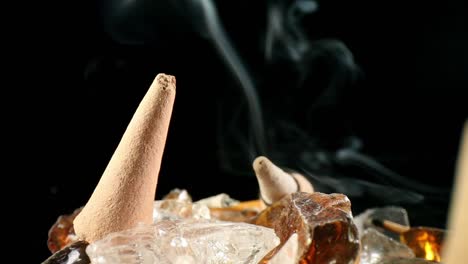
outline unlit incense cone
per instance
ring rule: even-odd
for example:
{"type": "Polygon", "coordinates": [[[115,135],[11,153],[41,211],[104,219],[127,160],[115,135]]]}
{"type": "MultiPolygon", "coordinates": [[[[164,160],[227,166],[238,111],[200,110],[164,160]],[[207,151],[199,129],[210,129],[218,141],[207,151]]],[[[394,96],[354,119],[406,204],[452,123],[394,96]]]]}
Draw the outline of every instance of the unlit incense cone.
{"type": "Polygon", "coordinates": [[[74,219],[74,229],[79,237],[89,242],[97,240],[112,232],[120,231],[134,227],[139,221],[148,224],[152,223],[153,202],[164,148],[175,97],[175,77],[163,74],[158,74],[137,109],[109,163],[91,197],[80,214],[74,219]]]}
{"type": "Polygon", "coordinates": [[[442,259],[443,263],[450,264],[466,263],[468,256],[467,243],[468,245],[468,227],[466,217],[468,214],[468,120],[466,120],[464,126],[464,131],[460,143],[460,148],[458,157],[454,190],[452,198],[448,225],[449,229],[447,241],[443,249],[443,255],[442,259]]]}
{"type": "Polygon", "coordinates": [[[253,163],[253,167],[259,183],[261,198],[266,205],[270,205],[284,197],[286,195],[299,191],[313,193],[314,191],[313,187],[309,181],[303,176],[298,173],[288,173],[284,171],[271,162],[268,158],[261,156],[255,159],[253,163]]]}

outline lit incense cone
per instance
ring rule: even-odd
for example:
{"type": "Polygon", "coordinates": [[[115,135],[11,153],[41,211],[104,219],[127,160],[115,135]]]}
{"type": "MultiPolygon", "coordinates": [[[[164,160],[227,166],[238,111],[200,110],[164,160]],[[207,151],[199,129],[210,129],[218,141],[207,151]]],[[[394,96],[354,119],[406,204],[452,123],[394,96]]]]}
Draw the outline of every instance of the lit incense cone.
{"type": "Polygon", "coordinates": [[[306,192],[313,193],[314,191],[312,184],[303,176],[298,173],[288,173],[284,171],[271,162],[268,158],[261,156],[255,159],[253,163],[253,167],[259,183],[260,192],[261,198],[266,205],[270,205],[287,195],[296,192],[306,192]]]}
{"type": "Polygon", "coordinates": [[[163,74],[158,74],[136,111],[109,163],[91,197],[81,212],[74,221],[74,229],[79,237],[89,242],[97,240],[110,233],[127,229],[134,227],[140,222],[151,224],[155,192],[174,101],[175,97],[175,77],[163,74]]]}

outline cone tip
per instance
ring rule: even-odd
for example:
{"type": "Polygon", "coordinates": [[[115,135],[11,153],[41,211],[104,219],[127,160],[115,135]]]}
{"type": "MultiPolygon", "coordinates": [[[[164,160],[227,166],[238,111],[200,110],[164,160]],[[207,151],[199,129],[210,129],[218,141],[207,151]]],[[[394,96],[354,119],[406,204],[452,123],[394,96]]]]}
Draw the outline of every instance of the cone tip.
{"type": "Polygon", "coordinates": [[[267,158],[264,156],[258,156],[253,162],[253,167],[255,171],[257,171],[261,168],[267,166],[267,164],[271,164],[271,161],[267,158]]]}
{"type": "Polygon", "coordinates": [[[176,80],[175,76],[170,75],[162,73],[160,73],[156,76],[155,80],[155,84],[156,83],[164,90],[171,89],[175,89],[176,85],[176,80]]]}

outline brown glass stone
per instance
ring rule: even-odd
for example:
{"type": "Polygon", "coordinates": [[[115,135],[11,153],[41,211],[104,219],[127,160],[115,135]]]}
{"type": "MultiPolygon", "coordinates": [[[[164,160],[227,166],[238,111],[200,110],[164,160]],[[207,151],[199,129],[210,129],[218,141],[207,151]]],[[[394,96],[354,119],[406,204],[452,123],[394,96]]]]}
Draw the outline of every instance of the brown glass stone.
{"type": "Polygon", "coordinates": [[[88,243],[84,241],[78,241],[71,244],[56,252],[50,257],[41,264],[89,264],[90,260],[86,252],[86,248],[88,245],[88,243]]]}
{"type": "Polygon", "coordinates": [[[52,227],[50,229],[48,235],[48,239],[47,244],[50,251],[54,253],[64,248],[72,243],[78,241],[74,231],[73,225],[73,221],[77,215],[81,212],[82,208],[80,208],[75,210],[72,214],[59,216],[59,217],[52,227]]]}
{"type": "MultiPolygon", "coordinates": [[[[278,251],[292,234],[297,233],[299,242],[298,255],[299,263],[304,264],[313,264],[326,263],[345,264],[354,263],[358,257],[359,247],[359,243],[357,229],[352,220],[351,209],[351,204],[348,198],[342,194],[331,194],[298,192],[287,196],[278,201],[260,213],[252,222],[256,224],[268,227],[273,228],[280,239],[281,243],[277,248],[278,251]]],[[[271,252],[264,258],[261,263],[267,263],[270,258],[275,255],[275,252],[271,252]]]]}

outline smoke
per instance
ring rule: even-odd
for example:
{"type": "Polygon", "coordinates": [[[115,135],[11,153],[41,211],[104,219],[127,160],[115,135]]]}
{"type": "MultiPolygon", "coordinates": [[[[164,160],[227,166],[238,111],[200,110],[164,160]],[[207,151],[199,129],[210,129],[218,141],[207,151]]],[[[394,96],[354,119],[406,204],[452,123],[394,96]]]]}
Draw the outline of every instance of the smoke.
{"type": "Polygon", "coordinates": [[[253,152],[257,155],[266,155],[266,140],[262,112],[258,95],[253,79],[232,44],[224,30],[217,14],[216,8],[214,4],[211,0],[198,0],[199,5],[206,23],[206,31],[220,55],[238,83],[244,95],[249,114],[248,117],[249,126],[251,133],[253,145],[247,144],[254,147],[248,152],[253,152]]]}
{"type": "Polygon", "coordinates": [[[265,44],[265,57],[267,61],[272,62],[280,57],[284,57],[298,64],[309,48],[309,42],[301,28],[300,23],[303,16],[315,12],[318,8],[318,4],[314,1],[306,0],[289,3],[279,0],[268,1],[267,12],[267,26],[265,44]]]}
{"type": "Polygon", "coordinates": [[[350,89],[362,74],[354,59],[353,54],[342,41],[334,39],[309,40],[303,29],[302,18],[318,11],[318,2],[311,0],[294,1],[278,0],[269,0],[267,4],[267,19],[264,42],[264,56],[266,64],[272,70],[262,85],[255,87],[251,76],[230,43],[217,18],[210,18],[211,34],[221,55],[239,82],[244,92],[247,107],[240,106],[227,108],[220,111],[218,140],[220,144],[220,152],[221,166],[233,174],[252,174],[250,162],[259,154],[257,146],[266,144],[267,154],[273,161],[282,166],[300,171],[310,179],[318,191],[343,193],[354,199],[359,198],[368,199],[377,204],[398,204],[402,205],[419,204],[429,196],[433,201],[441,198],[449,190],[441,190],[408,179],[386,167],[376,160],[360,152],[363,144],[355,135],[348,121],[350,112],[347,102],[350,89]],[[253,130],[265,131],[254,136],[242,134],[239,128],[247,121],[251,124],[265,124],[264,128],[253,126],[253,130]],[[254,90],[262,90],[262,105],[270,105],[259,110],[260,100],[254,90]],[[268,89],[274,87],[287,87],[284,89],[268,89]],[[279,98],[268,101],[264,98],[279,98]],[[276,74],[283,71],[288,74],[276,74]]]}
{"type": "MultiPolygon", "coordinates": [[[[318,10],[318,2],[311,0],[290,1],[282,0],[267,0],[266,11],[266,23],[264,43],[264,56],[267,67],[266,76],[258,76],[252,77],[230,42],[215,12],[213,3],[209,0],[200,0],[205,7],[205,21],[212,40],[240,85],[244,95],[244,100],[241,104],[222,106],[218,122],[220,126],[218,139],[220,147],[221,167],[236,174],[251,172],[250,162],[258,155],[266,155],[289,165],[297,153],[306,150],[312,152],[319,150],[321,145],[346,139],[337,139],[334,132],[329,134],[329,130],[336,130],[336,124],[328,125],[317,120],[316,116],[322,116],[325,112],[325,118],[335,119],[337,124],[343,121],[341,105],[347,89],[355,80],[359,74],[359,70],[349,49],[339,40],[330,39],[310,41],[303,29],[302,18],[312,14],[318,10]],[[247,121],[252,133],[244,133],[241,129],[247,121]],[[312,123],[312,129],[301,128],[297,123],[312,123]],[[262,103],[256,91],[262,91],[262,103]],[[329,138],[319,137],[318,132],[329,136],[329,138]],[[263,80],[260,85],[255,85],[254,80],[263,80]],[[271,100],[265,100],[265,98],[278,98],[271,100]],[[260,109],[260,104],[265,105],[260,109]]],[[[339,129],[346,133],[348,129],[339,129]]]]}
{"type": "Polygon", "coordinates": [[[411,204],[420,203],[428,197],[435,198],[443,196],[448,190],[440,190],[409,180],[383,165],[376,160],[361,153],[363,142],[354,134],[350,119],[349,95],[353,87],[362,75],[352,53],[342,41],[335,39],[310,39],[304,29],[303,18],[319,13],[319,3],[313,0],[268,0],[264,9],[266,21],[264,30],[257,40],[263,42],[264,70],[252,75],[248,64],[244,61],[224,28],[213,0],[193,0],[140,2],[132,0],[113,1],[107,11],[108,30],[113,37],[123,43],[138,43],[157,38],[160,28],[181,29],[172,25],[165,27],[159,24],[184,21],[197,33],[211,42],[229,71],[242,99],[233,103],[231,98],[219,105],[217,123],[220,167],[228,174],[253,176],[251,162],[257,155],[266,155],[280,166],[297,170],[307,175],[319,191],[344,193],[351,198],[363,197],[393,204],[411,204]],[[158,24],[150,13],[159,9],[169,12],[158,12],[158,24]],[[184,17],[176,20],[171,16],[184,17]]]}

